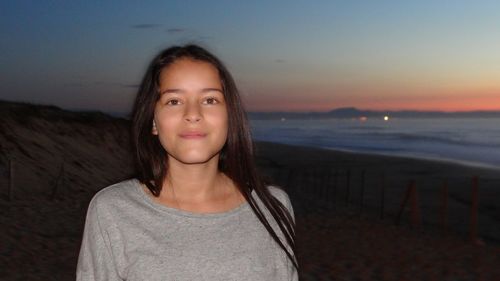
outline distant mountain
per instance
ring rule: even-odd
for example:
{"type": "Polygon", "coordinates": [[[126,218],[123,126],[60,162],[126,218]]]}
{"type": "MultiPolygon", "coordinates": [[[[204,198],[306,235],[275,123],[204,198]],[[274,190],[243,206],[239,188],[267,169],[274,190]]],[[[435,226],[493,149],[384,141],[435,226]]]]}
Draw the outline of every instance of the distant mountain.
{"type": "Polygon", "coordinates": [[[391,118],[500,118],[500,111],[477,111],[455,112],[427,111],[414,111],[410,110],[394,111],[361,110],[354,107],[344,107],[325,112],[249,112],[248,114],[250,119],[307,119],[344,118],[352,119],[353,118],[360,118],[364,117],[369,118],[382,118],[387,115],[391,118]]]}

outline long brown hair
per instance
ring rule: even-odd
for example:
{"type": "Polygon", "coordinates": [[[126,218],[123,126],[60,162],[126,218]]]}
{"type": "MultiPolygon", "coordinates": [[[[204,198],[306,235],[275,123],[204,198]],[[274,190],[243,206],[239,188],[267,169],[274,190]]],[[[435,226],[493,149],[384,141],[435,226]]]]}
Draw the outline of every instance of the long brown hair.
{"type": "Polygon", "coordinates": [[[165,178],[168,170],[166,152],[160,143],[158,137],[151,133],[155,105],[159,98],[159,77],[162,70],[178,59],[187,58],[210,63],[218,70],[228,113],[228,134],[226,142],[220,153],[219,164],[219,170],[227,175],[235,184],[247,201],[255,214],[276,242],[283,250],[298,270],[298,264],[295,253],[295,236],[293,219],[285,206],[271,194],[258,173],[254,158],[254,145],[252,141],[247,118],[234,79],[221,61],[202,47],[194,45],[171,47],[160,52],[151,62],[144,76],[136,97],[132,114],[132,135],[135,151],[138,179],[141,183],[145,184],[154,196],[159,196],[165,178]],[[289,250],[279,238],[255,200],[250,194],[253,190],[271,214],[284,236],[289,250]]]}

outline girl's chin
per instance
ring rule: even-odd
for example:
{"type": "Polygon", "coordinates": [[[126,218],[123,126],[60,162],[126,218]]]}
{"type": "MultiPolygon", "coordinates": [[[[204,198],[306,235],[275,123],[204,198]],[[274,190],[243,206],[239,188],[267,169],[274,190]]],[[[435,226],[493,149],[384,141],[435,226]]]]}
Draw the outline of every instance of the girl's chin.
{"type": "Polygon", "coordinates": [[[183,157],[177,157],[170,155],[170,157],[174,158],[176,162],[189,165],[200,164],[205,164],[211,161],[217,161],[217,159],[218,153],[214,155],[201,154],[193,153],[191,154],[183,154],[183,157]]]}

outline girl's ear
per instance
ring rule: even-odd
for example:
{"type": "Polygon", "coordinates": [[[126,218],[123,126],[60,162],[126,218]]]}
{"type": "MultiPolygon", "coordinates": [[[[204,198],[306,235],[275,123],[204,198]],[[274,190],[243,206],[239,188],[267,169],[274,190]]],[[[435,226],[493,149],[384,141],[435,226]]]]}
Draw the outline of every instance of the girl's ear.
{"type": "Polygon", "coordinates": [[[152,126],[152,134],[154,135],[158,135],[158,130],[157,130],[155,121],[153,119],[152,126]]]}

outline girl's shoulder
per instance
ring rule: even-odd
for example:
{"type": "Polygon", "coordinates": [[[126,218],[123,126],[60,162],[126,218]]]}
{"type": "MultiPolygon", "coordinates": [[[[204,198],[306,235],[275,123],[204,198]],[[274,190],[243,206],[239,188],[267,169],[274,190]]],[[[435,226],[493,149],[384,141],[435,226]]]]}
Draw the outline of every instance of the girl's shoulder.
{"type": "Polygon", "coordinates": [[[273,185],[268,185],[267,187],[271,194],[281,202],[283,203],[287,201],[289,201],[289,197],[285,190],[282,187],[273,185]]]}
{"type": "Polygon", "coordinates": [[[104,201],[108,202],[111,200],[115,200],[120,198],[132,192],[136,192],[139,183],[137,179],[128,179],[103,188],[96,193],[95,194],[92,199],[94,201],[104,201]]]}
{"type": "Polygon", "coordinates": [[[106,187],[100,190],[94,194],[89,204],[89,209],[97,209],[102,210],[99,212],[105,212],[110,211],[114,209],[121,209],[124,207],[130,206],[132,201],[137,201],[138,193],[137,191],[140,186],[138,180],[134,179],[130,179],[106,187]]]}
{"type": "Polygon", "coordinates": [[[282,204],[287,208],[289,212],[293,212],[293,210],[291,202],[289,197],[285,190],[281,187],[272,185],[267,186],[267,187],[271,194],[282,204]]]}

